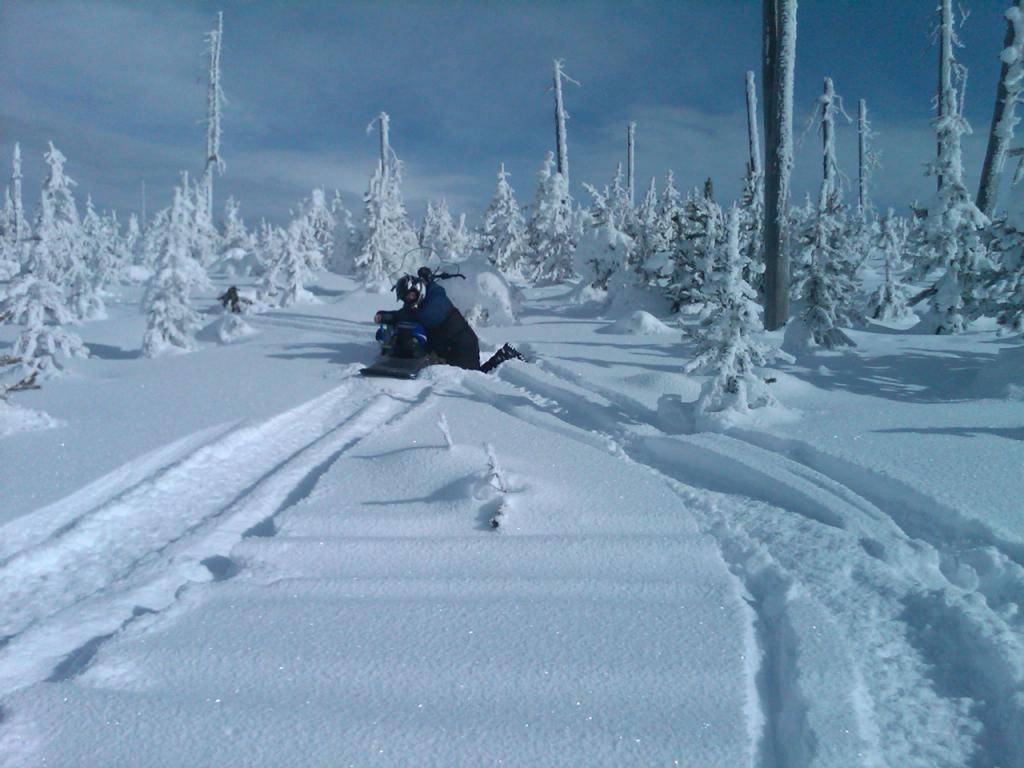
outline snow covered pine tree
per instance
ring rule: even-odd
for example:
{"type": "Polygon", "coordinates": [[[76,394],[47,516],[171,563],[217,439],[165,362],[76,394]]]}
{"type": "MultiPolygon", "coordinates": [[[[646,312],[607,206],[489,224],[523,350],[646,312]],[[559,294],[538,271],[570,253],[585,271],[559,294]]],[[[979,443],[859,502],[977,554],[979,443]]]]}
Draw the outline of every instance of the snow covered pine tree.
{"type": "Polygon", "coordinates": [[[757,341],[755,336],[763,330],[761,318],[762,308],[757,302],[757,293],[743,278],[744,270],[749,267],[748,259],[739,249],[739,212],[735,204],[730,210],[726,227],[726,237],[717,271],[712,273],[710,296],[712,303],[703,314],[696,357],[684,366],[687,372],[704,371],[715,375],[703,386],[698,402],[698,410],[705,412],[738,411],[743,412],[773,403],[764,378],[756,369],[784,354],[757,341]]]}
{"type": "Polygon", "coordinates": [[[156,357],[171,351],[191,351],[195,346],[191,334],[199,325],[199,317],[189,303],[190,292],[194,289],[209,284],[205,272],[192,256],[189,248],[190,222],[186,199],[187,192],[179,186],[175,190],[168,220],[168,225],[155,273],[148,286],[145,304],[147,311],[147,326],[142,345],[142,354],[146,357],[156,357]]]}

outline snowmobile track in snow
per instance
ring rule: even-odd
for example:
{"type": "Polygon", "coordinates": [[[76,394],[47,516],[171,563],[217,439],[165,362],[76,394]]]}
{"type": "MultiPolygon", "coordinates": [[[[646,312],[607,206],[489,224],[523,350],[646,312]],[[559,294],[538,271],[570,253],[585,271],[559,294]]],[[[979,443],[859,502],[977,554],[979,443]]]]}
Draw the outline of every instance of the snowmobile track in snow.
{"type": "Polygon", "coordinates": [[[168,606],[189,582],[216,579],[218,566],[227,574],[230,548],[248,532],[304,498],[336,459],[373,431],[409,411],[430,392],[423,384],[403,386],[400,395],[385,387],[369,385],[351,377],[329,392],[258,425],[234,428],[99,505],[80,514],[0,566],[0,576],[6,588],[0,599],[0,632],[9,638],[0,651],[0,693],[6,693],[37,681],[79,673],[102,641],[136,616],[168,606]],[[75,661],[86,651],[86,662],[75,661]]]}
{"type": "Polygon", "coordinates": [[[843,482],[872,472],[862,467],[823,473],[819,461],[798,461],[792,445],[761,447],[749,432],[740,437],[719,434],[665,435],[657,413],[625,395],[589,386],[554,364],[543,364],[539,373],[512,366],[500,373],[503,382],[492,386],[468,379],[470,392],[512,415],[567,435],[550,417],[572,426],[577,439],[600,444],[666,479],[693,513],[704,531],[716,539],[727,563],[749,593],[763,659],[757,682],[762,720],[761,768],[795,768],[814,765],[1024,766],[1024,748],[1016,735],[1024,731],[1024,644],[1005,581],[1024,586],[1016,551],[987,535],[973,541],[990,546],[1004,579],[965,590],[946,577],[971,542],[963,530],[953,537],[947,516],[931,530],[925,523],[926,500],[916,498],[917,510],[898,506],[907,496],[870,492],[871,482],[843,482]],[[850,702],[846,720],[815,704],[846,691],[850,702]]]}

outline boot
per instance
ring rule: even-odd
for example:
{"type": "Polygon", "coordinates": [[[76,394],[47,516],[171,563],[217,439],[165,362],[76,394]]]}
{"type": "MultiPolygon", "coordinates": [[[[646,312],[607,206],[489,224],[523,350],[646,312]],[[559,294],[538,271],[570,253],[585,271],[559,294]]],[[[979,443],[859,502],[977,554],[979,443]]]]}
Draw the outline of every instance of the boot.
{"type": "Polygon", "coordinates": [[[511,344],[506,343],[488,360],[479,368],[482,372],[487,373],[496,368],[505,361],[512,359],[524,360],[523,357],[511,344]]]}

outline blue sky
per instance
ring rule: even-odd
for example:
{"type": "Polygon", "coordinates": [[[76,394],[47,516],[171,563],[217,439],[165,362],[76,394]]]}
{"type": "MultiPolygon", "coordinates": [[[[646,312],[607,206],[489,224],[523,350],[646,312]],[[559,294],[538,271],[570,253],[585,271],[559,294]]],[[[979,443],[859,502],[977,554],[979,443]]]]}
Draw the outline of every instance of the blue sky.
{"type": "MultiPolygon", "coordinates": [[[[374,162],[376,143],[365,127],[380,109],[392,114],[392,146],[406,164],[406,199],[415,217],[429,198],[447,197],[452,209],[479,216],[491,195],[498,162],[505,161],[521,203],[530,201],[544,153],[553,146],[551,61],[558,56],[581,85],[566,89],[573,193],[585,197],[580,182],[606,183],[625,154],[625,123],[636,120],[639,185],[673,168],[680,188],[699,185],[710,174],[723,201],[739,193],[745,159],[744,72],[760,69],[761,3],[749,0],[631,2],[153,2],[2,0],[0,7],[0,144],[5,166],[15,140],[23,144],[27,207],[34,208],[45,142],[52,139],[69,159],[67,170],[103,209],[139,210],[141,181],[147,184],[150,212],[167,202],[180,170],[200,172],[204,153],[205,65],[203,37],[220,9],[224,11],[223,83],[227,95],[222,152],[228,171],[217,183],[218,202],[233,193],[250,223],[259,215],[280,221],[314,185],[338,188],[355,212],[374,162]]],[[[935,150],[929,120],[937,57],[928,36],[936,0],[801,0],[799,15],[795,132],[801,134],[824,75],[831,75],[852,116],[859,97],[867,98],[883,164],[875,176],[874,196],[881,206],[927,199],[933,186],[920,171],[935,150]]],[[[1008,0],[972,0],[958,57],[970,68],[966,113],[976,132],[964,142],[969,184],[975,185],[988,128],[1008,0]]],[[[817,187],[817,137],[811,131],[798,151],[793,193],[800,198],[817,187]]],[[[840,162],[854,178],[856,134],[852,125],[839,130],[840,162]]]]}

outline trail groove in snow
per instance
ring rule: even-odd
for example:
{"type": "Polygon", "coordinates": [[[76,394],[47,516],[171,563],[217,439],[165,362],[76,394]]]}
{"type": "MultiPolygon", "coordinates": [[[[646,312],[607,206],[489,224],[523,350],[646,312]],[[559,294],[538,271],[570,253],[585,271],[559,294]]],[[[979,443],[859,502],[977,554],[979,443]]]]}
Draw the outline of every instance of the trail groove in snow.
{"type": "MultiPolygon", "coordinates": [[[[958,586],[946,577],[952,566],[942,552],[947,541],[942,535],[930,543],[909,537],[885,507],[890,498],[882,494],[877,505],[843,482],[845,473],[824,474],[785,455],[724,435],[641,436],[636,428],[659,427],[652,410],[565,375],[557,366],[545,365],[544,370],[558,379],[556,384],[518,365],[501,372],[524,395],[516,409],[522,416],[527,404],[587,432],[598,431],[619,445],[622,455],[666,476],[694,508],[753,597],[766,666],[761,675],[762,708],[766,717],[763,767],[800,765],[1024,766],[1024,665],[1017,597],[1007,596],[1007,586],[1022,583],[1014,556],[992,552],[992,585],[966,575],[958,586]],[[694,496],[693,485],[718,493],[751,497],[771,506],[737,514],[735,505],[694,496]],[[815,620],[786,626],[793,618],[789,595],[794,589],[815,620]],[[850,723],[835,723],[835,690],[849,695],[850,723]],[[821,653],[813,650],[824,626],[833,634],[821,653]],[[845,657],[845,680],[825,673],[845,657]],[[850,731],[860,735],[843,749],[837,746],[850,731]],[[764,557],[772,563],[773,581],[765,581],[764,557]],[[935,640],[935,626],[943,627],[942,640],[935,640]],[[826,707],[814,694],[831,699],[826,707]],[[823,678],[833,683],[817,690],[823,678]],[[545,409],[545,400],[560,406],[545,409]]],[[[487,398],[483,387],[472,386],[474,393],[487,398]]]]}
{"type": "Polygon", "coordinates": [[[0,527],[0,569],[21,552],[72,529],[83,519],[118,497],[132,491],[140,485],[165,472],[197,452],[202,447],[223,438],[228,432],[237,429],[239,425],[221,425],[200,430],[153,451],[109,473],[67,497],[37,510],[31,514],[0,527]]]}
{"type": "MultiPolygon", "coordinates": [[[[70,531],[50,537],[0,570],[0,576],[16,586],[0,602],[2,626],[10,628],[8,643],[0,650],[0,692],[8,692],[46,677],[70,653],[110,634],[139,613],[137,607],[164,608],[188,580],[203,581],[212,576],[202,562],[216,555],[225,556],[247,530],[303,499],[317,479],[343,452],[384,423],[409,410],[419,399],[404,399],[355,379],[347,382],[324,395],[254,427],[235,430],[93,512],[70,531]]],[[[424,392],[422,384],[405,388],[415,395],[424,392]]]]}
{"type": "MultiPolygon", "coordinates": [[[[687,764],[687,757],[723,768],[751,765],[756,730],[744,728],[744,713],[758,714],[747,672],[756,653],[747,605],[711,540],[701,535],[671,489],[645,469],[615,459],[598,440],[593,451],[497,412],[439,374],[429,397],[404,402],[388,397],[394,417],[321,472],[328,448],[306,461],[280,499],[293,499],[312,484],[312,492],[280,512],[274,537],[248,537],[221,551],[242,569],[226,583],[192,585],[164,611],[141,619],[100,647],[92,661],[71,682],[30,686],[8,697],[15,719],[0,740],[39,762],[70,763],[84,753],[96,764],[123,764],[128,753],[150,763],[184,732],[190,737],[174,754],[202,762],[244,744],[253,765],[280,766],[284,748],[310,766],[423,764],[441,766],[578,764],[601,766],[687,764]],[[480,484],[486,482],[488,456],[480,443],[482,425],[519,504],[501,534],[479,529],[480,484]],[[103,740],[103,722],[152,723],[155,711],[174,706],[168,726],[132,730],[124,741],[103,740]],[[433,426],[443,403],[457,444],[448,449],[433,426]],[[76,723],[83,710],[103,715],[76,723]],[[183,696],[197,705],[177,708],[183,696]]],[[[370,402],[364,408],[365,426],[375,423],[370,402]]]]}

